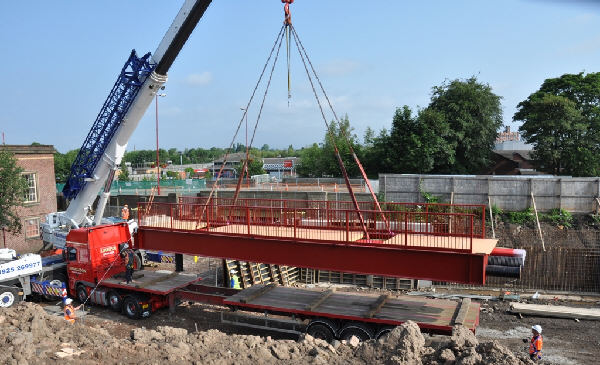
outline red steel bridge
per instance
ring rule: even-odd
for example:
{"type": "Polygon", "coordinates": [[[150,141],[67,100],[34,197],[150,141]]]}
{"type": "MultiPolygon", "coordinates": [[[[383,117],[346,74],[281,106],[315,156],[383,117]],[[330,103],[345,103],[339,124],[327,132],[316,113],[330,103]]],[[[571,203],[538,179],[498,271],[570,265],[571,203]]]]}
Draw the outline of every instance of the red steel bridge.
{"type": "Polygon", "coordinates": [[[139,203],[139,227],[136,239],[137,248],[228,259],[365,274],[475,284],[484,284],[488,256],[496,245],[497,240],[485,238],[485,205],[418,204],[406,203],[381,203],[381,211],[376,209],[374,202],[359,202],[360,211],[355,210],[353,202],[216,198],[184,197],[177,203],[139,203]]]}

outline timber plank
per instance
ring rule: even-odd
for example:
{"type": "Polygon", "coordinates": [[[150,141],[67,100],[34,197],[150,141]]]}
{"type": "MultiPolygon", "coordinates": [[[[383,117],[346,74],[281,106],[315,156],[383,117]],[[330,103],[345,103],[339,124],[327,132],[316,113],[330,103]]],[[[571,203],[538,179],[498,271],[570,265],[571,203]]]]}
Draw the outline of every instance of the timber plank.
{"type": "Polygon", "coordinates": [[[373,318],[374,315],[381,310],[381,309],[389,298],[388,295],[381,295],[370,307],[369,311],[366,315],[367,318],[373,318]]]}
{"type": "Polygon", "coordinates": [[[304,308],[308,311],[313,311],[328,298],[334,293],[335,289],[334,288],[326,291],[323,291],[319,297],[313,302],[304,308]]]}
{"type": "Polygon", "coordinates": [[[581,319],[600,320],[600,309],[590,308],[580,308],[564,306],[544,305],[521,303],[515,303],[517,302],[511,304],[511,312],[517,313],[542,316],[547,317],[581,319]]]}
{"type": "Polygon", "coordinates": [[[463,299],[458,308],[458,312],[453,323],[461,325],[464,324],[469,309],[471,304],[471,299],[469,298],[463,298],[463,299]]]}

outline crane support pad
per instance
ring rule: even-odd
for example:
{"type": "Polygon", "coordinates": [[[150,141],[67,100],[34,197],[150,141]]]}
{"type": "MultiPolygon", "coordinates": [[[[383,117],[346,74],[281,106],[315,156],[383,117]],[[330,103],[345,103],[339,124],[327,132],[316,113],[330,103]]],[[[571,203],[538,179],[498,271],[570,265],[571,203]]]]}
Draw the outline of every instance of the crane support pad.
{"type": "Polygon", "coordinates": [[[279,237],[235,236],[204,231],[176,231],[142,226],[138,229],[136,245],[141,249],[160,251],[168,247],[170,252],[185,254],[289,266],[314,268],[314,269],[407,278],[481,285],[485,283],[485,269],[488,255],[480,253],[441,251],[428,249],[408,248],[396,245],[382,245],[354,242],[319,241],[279,237]]]}
{"type": "Polygon", "coordinates": [[[259,292],[263,285],[256,285],[237,294],[224,299],[223,304],[242,310],[247,310],[289,315],[295,314],[306,317],[317,317],[393,325],[399,325],[404,322],[410,320],[415,322],[425,331],[444,334],[451,334],[457,312],[464,313],[462,321],[464,326],[474,332],[479,323],[479,304],[473,302],[468,304],[464,302],[460,303],[451,300],[437,299],[417,298],[410,296],[379,296],[353,293],[333,292],[314,310],[306,310],[310,305],[323,296],[323,291],[316,290],[277,286],[253,298],[251,303],[243,303],[242,300],[250,289],[255,293],[259,292]],[[374,302],[379,307],[378,311],[373,311],[374,302]],[[372,310],[374,315],[368,317],[372,310]]]}

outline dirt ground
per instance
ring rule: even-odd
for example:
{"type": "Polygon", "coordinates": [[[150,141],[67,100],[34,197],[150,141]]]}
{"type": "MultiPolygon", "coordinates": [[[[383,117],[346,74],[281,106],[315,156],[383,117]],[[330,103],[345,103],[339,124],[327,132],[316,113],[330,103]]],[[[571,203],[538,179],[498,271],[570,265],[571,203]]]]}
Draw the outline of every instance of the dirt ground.
{"type": "MultiPolygon", "coordinates": [[[[414,323],[408,323],[398,328],[384,341],[370,341],[363,344],[335,342],[331,345],[307,336],[289,335],[228,325],[220,322],[220,314],[225,308],[201,304],[181,303],[173,315],[166,310],[154,313],[149,319],[131,320],[106,308],[93,307],[73,325],[66,323],[60,315],[50,315],[41,308],[51,309],[55,303],[23,303],[15,308],[0,311],[0,343],[3,349],[0,353],[0,364],[138,364],[145,363],[210,364],[307,364],[512,364],[530,364],[522,339],[529,338],[531,325],[540,324],[544,329],[544,364],[596,364],[600,351],[600,322],[526,317],[520,318],[507,312],[510,303],[501,301],[482,302],[482,311],[476,337],[462,327],[456,327],[453,337],[422,335],[414,323]]],[[[206,283],[215,284],[215,270],[219,280],[221,267],[219,260],[200,259],[197,263],[190,257],[186,257],[184,262],[185,270],[200,273],[206,283]]],[[[360,289],[365,292],[376,292],[381,294],[381,290],[360,289]]],[[[563,305],[583,305],[579,303],[559,302],[563,305]]],[[[586,306],[598,306],[600,303],[588,302],[586,306]]],[[[161,264],[159,268],[172,268],[161,264]]],[[[399,292],[388,292],[393,296],[399,292]]]]}

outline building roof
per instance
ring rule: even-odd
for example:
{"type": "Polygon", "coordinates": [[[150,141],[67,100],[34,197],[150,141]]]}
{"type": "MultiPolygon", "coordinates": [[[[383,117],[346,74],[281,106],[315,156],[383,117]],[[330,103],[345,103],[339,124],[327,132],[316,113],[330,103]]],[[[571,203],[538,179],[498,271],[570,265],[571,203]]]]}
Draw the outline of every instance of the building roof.
{"type": "MultiPolygon", "coordinates": [[[[235,153],[232,153],[227,156],[227,162],[241,162],[246,157],[246,153],[244,152],[239,152],[235,153]]],[[[224,155],[219,158],[214,160],[213,162],[216,163],[223,163],[225,156],[226,155],[224,155]]]]}
{"type": "Polygon", "coordinates": [[[532,160],[531,154],[532,150],[494,150],[493,152],[497,154],[510,160],[513,160],[514,154],[518,154],[519,155],[525,160],[532,160]]]}
{"type": "Polygon", "coordinates": [[[7,151],[16,154],[53,154],[56,152],[53,145],[0,145],[0,151],[7,151]]]}
{"type": "Polygon", "coordinates": [[[263,158],[263,163],[266,164],[282,164],[286,161],[293,161],[293,163],[297,163],[295,162],[299,161],[299,157],[278,157],[274,158],[263,158]]]}

